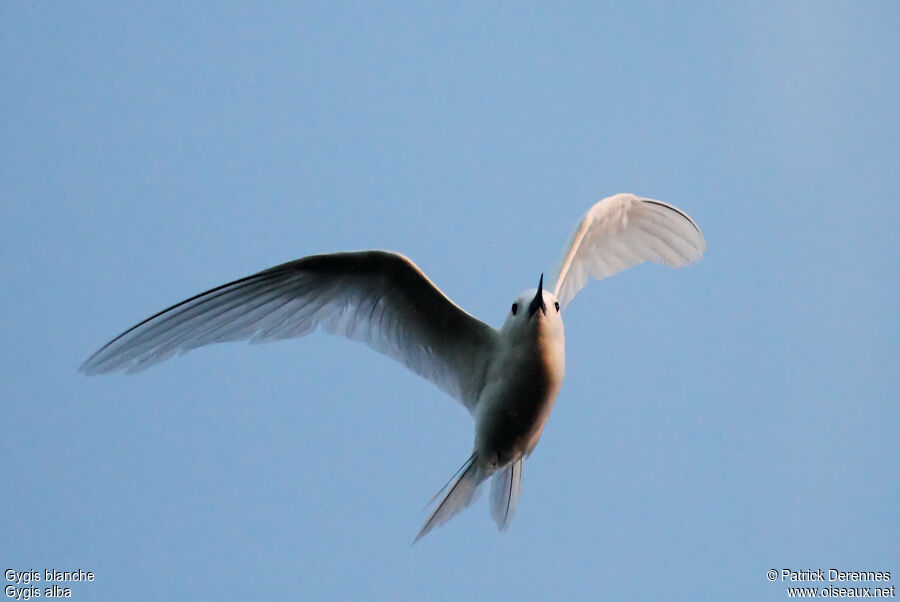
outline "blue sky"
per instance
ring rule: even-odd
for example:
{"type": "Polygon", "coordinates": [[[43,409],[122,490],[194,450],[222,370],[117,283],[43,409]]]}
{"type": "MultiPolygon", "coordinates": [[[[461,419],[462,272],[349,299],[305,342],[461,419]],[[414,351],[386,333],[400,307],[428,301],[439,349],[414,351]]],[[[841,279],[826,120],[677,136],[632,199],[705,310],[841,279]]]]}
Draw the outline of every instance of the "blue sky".
{"type": "Polygon", "coordinates": [[[410,600],[785,599],[784,585],[766,581],[768,568],[900,571],[898,408],[898,204],[900,143],[900,7],[890,2],[451,4],[423,3],[161,3],[4,2],[0,7],[2,264],[0,375],[2,568],[92,570],[98,580],[72,589],[76,599],[182,600],[253,598],[410,600]],[[466,411],[433,386],[362,346],[321,334],[268,346],[224,345],[201,350],[133,376],[86,378],[75,372],[84,357],[129,325],[196,292],[304,254],[379,247],[407,253],[460,305],[497,327],[516,294],[553,269],[572,226],[593,201],[619,191],[670,201],[692,214],[710,245],[702,262],[680,271],[645,265],[586,288],[567,310],[567,378],[541,442],[526,465],[523,496],[509,533],[497,534],[484,500],[411,548],[427,501],[469,454],[473,429],[466,411]]]}

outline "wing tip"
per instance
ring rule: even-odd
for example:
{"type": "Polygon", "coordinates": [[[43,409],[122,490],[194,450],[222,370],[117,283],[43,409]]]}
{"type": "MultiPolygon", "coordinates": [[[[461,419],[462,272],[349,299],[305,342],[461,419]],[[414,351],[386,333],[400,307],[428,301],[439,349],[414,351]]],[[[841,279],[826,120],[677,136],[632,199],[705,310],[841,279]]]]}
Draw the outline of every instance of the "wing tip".
{"type": "Polygon", "coordinates": [[[92,362],[91,360],[87,360],[78,367],[77,372],[89,377],[98,376],[115,372],[122,368],[118,366],[108,367],[104,367],[101,362],[92,362]]]}
{"type": "Polygon", "coordinates": [[[696,223],[687,213],[675,206],[665,202],[654,199],[638,197],[642,202],[661,207],[670,210],[683,218],[690,223],[701,239],[704,252],[706,249],[705,239],[699,227],[696,223]]]}
{"type": "Polygon", "coordinates": [[[79,365],[76,371],[87,376],[94,376],[103,373],[95,359],[97,354],[95,353],[79,365]]]}

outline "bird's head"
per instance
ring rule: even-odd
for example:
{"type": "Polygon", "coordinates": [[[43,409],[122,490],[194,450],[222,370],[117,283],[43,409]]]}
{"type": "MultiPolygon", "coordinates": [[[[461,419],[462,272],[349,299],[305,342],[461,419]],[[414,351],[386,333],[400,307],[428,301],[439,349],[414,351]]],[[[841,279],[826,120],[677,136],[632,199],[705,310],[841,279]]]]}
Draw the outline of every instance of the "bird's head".
{"type": "Polygon", "coordinates": [[[541,275],[538,288],[524,291],[511,304],[501,331],[512,336],[539,333],[549,335],[562,334],[563,329],[559,303],[552,293],[543,289],[543,275],[541,275]]]}

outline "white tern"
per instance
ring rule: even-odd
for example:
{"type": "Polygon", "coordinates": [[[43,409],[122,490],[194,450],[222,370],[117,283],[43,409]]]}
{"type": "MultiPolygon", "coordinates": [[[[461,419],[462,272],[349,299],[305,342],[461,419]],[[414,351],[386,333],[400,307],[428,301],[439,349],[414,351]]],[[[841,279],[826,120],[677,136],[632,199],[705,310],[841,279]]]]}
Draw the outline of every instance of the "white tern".
{"type": "Polygon", "coordinates": [[[475,419],[475,437],[471,456],[432,501],[433,509],[415,541],[468,506],[482,482],[493,476],[490,498],[491,515],[501,531],[508,527],[522,490],[523,463],[536,446],[562,384],[565,370],[562,312],[589,278],[602,279],[647,260],[679,268],[699,259],[707,246],[694,220],[673,205],[628,194],[616,194],[595,204],[581,219],[564,252],[552,292],[543,289],[543,274],[537,289],[525,291],[513,301],[500,330],[492,328],[455,305],[412,261],[400,254],[383,251],[348,252],[308,256],[223,285],[190,298],[160,312],[122,333],[91,356],[80,368],[84,373],[135,372],[176,355],[207,344],[238,340],[267,341],[303,336],[321,326],[329,333],[342,335],[390,356],[461,402],[475,419]]]}

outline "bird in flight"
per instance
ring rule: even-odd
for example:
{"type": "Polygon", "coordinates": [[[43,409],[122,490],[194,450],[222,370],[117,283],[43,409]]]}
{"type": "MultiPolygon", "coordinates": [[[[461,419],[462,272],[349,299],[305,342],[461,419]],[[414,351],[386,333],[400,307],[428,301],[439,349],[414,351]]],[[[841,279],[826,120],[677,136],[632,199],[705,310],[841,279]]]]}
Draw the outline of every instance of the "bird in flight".
{"type": "Polygon", "coordinates": [[[183,352],[214,343],[243,340],[261,342],[304,336],[321,326],[325,331],[359,341],[391,357],[461,402],[475,419],[475,437],[470,457],[432,500],[430,514],[415,541],[471,504],[480,485],[491,478],[490,513],[501,532],[508,527],[521,493],[524,461],[536,447],[562,384],[565,370],[562,312],[590,278],[603,279],[647,260],[678,268],[698,260],[707,247],[701,231],[686,213],[665,202],[619,193],[595,204],[581,219],[565,250],[552,291],[544,288],[542,274],[537,289],[527,290],[514,299],[498,331],[455,305],[407,256],[379,250],[315,255],[291,261],[217,287],[167,308],[125,331],[88,358],[79,369],[89,375],[119,371],[136,372],[183,352]]]}

